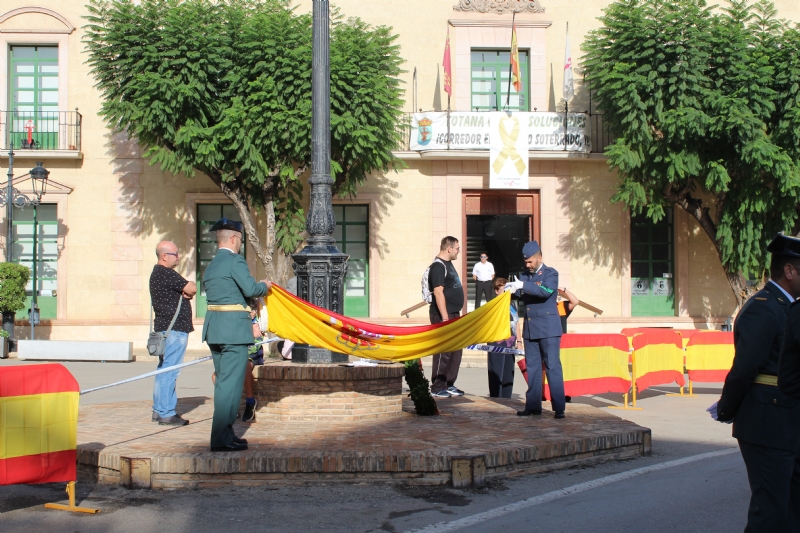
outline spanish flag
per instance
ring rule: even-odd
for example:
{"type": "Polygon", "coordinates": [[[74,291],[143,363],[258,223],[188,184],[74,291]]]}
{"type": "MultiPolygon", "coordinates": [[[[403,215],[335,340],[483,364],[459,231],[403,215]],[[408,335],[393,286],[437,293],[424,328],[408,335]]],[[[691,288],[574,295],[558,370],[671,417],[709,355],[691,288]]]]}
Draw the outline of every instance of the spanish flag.
{"type": "Polygon", "coordinates": [[[59,364],[43,364],[0,368],[0,485],[23,484],[76,481],[76,470],[77,422],[80,393],[78,383],[66,368],[59,364]]]}
{"type": "Polygon", "coordinates": [[[512,21],[512,30],[511,53],[510,55],[512,83],[516,92],[521,92],[522,88],[522,81],[521,77],[518,47],[518,42],[515,21],[512,21]]]}
{"type": "Polygon", "coordinates": [[[289,293],[277,285],[273,285],[266,298],[269,330],[281,338],[363,358],[390,361],[404,361],[444,352],[456,351],[470,345],[504,340],[511,335],[509,319],[511,296],[510,292],[503,293],[467,315],[435,325],[406,327],[384,326],[359,321],[316,306],[289,293]]]}
{"type": "Polygon", "coordinates": [[[564,334],[561,339],[560,357],[563,371],[565,395],[576,396],[614,392],[624,394],[630,390],[631,378],[628,369],[628,342],[626,336],[619,334],[564,334]]]}
{"type": "Polygon", "coordinates": [[[664,330],[660,331],[648,331],[633,337],[633,344],[635,363],[635,379],[637,387],[637,391],[641,392],[651,386],[675,382],[680,386],[684,386],[682,338],[679,334],[671,330],[664,330]]]}
{"type": "Polygon", "coordinates": [[[734,341],[732,332],[721,332],[709,331],[692,334],[686,349],[686,366],[689,379],[693,382],[724,382],[732,366],[735,353],[734,341]]]}

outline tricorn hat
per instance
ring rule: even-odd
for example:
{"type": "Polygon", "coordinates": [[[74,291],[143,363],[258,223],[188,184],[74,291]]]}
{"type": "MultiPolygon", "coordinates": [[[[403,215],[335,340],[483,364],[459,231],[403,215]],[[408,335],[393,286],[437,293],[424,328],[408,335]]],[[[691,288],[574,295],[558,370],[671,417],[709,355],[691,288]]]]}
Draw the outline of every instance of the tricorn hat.
{"type": "Polygon", "coordinates": [[[786,236],[780,231],[767,247],[767,251],[773,254],[781,255],[791,257],[800,257],[800,238],[790,236],[786,236]]]}
{"type": "Polygon", "coordinates": [[[523,247],[522,251],[523,259],[527,259],[531,257],[540,251],[540,247],[537,241],[534,240],[526,243],[523,247]]]}
{"type": "Polygon", "coordinates": [[[222,230],[231,230],[236,231],[243,234],[243,224],[240,222],[231,220],[224,217],[218,220],[210,229],[211,232],[222,230]]]}

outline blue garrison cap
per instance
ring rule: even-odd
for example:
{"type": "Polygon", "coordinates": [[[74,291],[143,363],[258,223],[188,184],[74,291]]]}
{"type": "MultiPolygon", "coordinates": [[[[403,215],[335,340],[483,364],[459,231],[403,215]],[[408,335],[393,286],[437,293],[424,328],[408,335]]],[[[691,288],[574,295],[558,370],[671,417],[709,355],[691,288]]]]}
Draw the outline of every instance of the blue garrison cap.
{"type": "Polygon", "coordinates": [[[541,250],[538,242],[534,240],[526,243],[523,247],[522,253],[524,259],[530,258],[541,250]]]}
{"type": "Polygon", "coordinates": [[[240,222],[231,220],[224,217],[216,222],[210,229],[211,232],[222,230],[231,230],[239,232],[243,234],[243,224],[240,222]]]}
{"type": "Polygon", "coordinates": [[[767,251],[773,254],[781,255],[791,257],[800,257],[800,238],[785,235],[781,231],[767,247],[767,251]]]}

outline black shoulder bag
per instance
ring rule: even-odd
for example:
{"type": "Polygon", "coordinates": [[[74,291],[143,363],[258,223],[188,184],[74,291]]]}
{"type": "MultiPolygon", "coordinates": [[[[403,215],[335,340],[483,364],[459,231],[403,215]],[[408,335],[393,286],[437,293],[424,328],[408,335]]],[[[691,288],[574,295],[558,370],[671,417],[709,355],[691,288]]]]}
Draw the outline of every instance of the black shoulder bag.
{"type": "Polygon", "coordinates": [[[161,363],[165,354],[166,340],[177,318],[181,308],[183,296],[179,294],[179,302],[175,313],[166,332],[163,333],[154,331],[153,316],[153,308],[151,300],[150,313],[150,331],[147,344],[148,353],[152,356],[158,356],[161,363]]]}

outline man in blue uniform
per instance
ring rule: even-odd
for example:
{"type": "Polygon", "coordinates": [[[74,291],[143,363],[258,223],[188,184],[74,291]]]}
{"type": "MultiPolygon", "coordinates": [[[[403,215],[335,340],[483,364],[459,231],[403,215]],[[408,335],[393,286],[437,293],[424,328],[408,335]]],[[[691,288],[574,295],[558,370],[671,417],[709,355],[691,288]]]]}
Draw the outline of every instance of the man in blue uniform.
{"type": "MultiPolygon", "coordinates": [[[[717,406],[717,419],[722,422],[733,421],[733,436],[738,440],[752,493],[748,512],[747,533],[771,533],[800,531],[800,422],[800,401],[785,394],[779,389],[777,376],[788,308],[800,294],[800,240],[779,235],[766,248],[771,254],[770,281],[744,304],[734,324],[735,357],[717,406]]],[[[787,330],[787,334],[796,337],[796,331],[787,330]]]]}
{"type": "Polygon", "coordinates": [[[528,374],[528,385],[525,409],[517,412],[517,416],[542,415],[542,361],[546,366],[551,398],[551,404],[557,420],[565,418],[565,401],[563,375],[560,359],[560,345],[562,329],[557,307],[558,271],[543,264],[541,248],[535,240],[525,244],[522,252],[528,272],[522,274],[521,278],[506,285],[507,290],[514,290],[525,306],[525,315],[523,327],[525,358],[528,374]]]}
{"type": "Polygon", "coordinates": [[[218,251],[204,273],[203,281],[208,303],[201,339],[207,342],[212,354],[216,377],[214,385],[214,411],[211,430],[211,451],[238,451],[247,449],[247,442],[235,435],[232,426],[237,416],[248,359],[248,347],[254,343],[253,327],[246,299],[265,295],[272,284],[266,280],[257,283],[250,274],[246,261],[238,252],[242,244],[243,228],[242,223],[222,218],[216,222],[210,231],[216,232],[218,251]]]}

